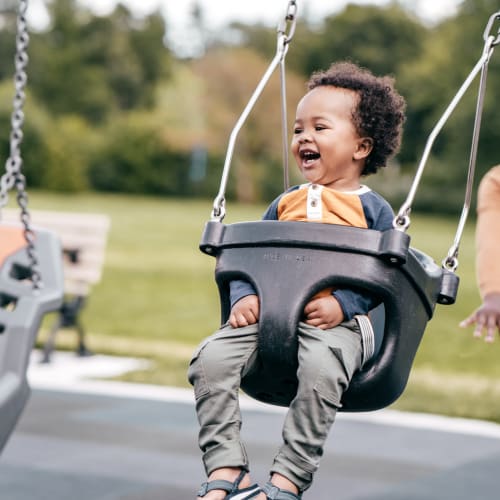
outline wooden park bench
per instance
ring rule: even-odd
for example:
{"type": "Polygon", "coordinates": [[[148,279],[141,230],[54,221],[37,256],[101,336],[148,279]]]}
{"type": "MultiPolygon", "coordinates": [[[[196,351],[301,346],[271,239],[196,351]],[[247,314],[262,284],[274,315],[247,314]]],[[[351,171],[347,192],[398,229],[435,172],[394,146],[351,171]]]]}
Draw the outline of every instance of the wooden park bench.
{"type": "MultiPolygon", "coordinates": [[[[64,288],[65,298],[57,313],[57,318],[51,328],[43,349],[42,362],[49,362],[51,354],[54,349],[57,332],[62,328],[71,328],[77,331],[78,337],[77,354],[83,356],[91,354],[85,344],[85,331],[79,318],[80,313],[93,286],[101,280],[108,232],[110,225],[110,219],[107,215],[92,213],[80,213],[49,211],[30,211],[32,226],[46,229],[57,234],[61,241],[64,276],[64,288]]],[[[19,218],[19,210],[3,210],[2,219],[9,222],[17,222],[19,218]]]]}

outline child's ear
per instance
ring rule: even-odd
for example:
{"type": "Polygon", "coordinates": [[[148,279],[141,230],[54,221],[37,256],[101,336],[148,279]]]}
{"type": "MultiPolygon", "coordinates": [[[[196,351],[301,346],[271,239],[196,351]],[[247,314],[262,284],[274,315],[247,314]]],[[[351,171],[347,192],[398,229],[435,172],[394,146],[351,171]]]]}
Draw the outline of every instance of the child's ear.
{"type": "Polygon", "coordinates": [[[369,137],[364,137],[359,139],[357,148],[353,155],[356,160],[364,159],[369,156],[373,148],[373,139],[369,137]]]}

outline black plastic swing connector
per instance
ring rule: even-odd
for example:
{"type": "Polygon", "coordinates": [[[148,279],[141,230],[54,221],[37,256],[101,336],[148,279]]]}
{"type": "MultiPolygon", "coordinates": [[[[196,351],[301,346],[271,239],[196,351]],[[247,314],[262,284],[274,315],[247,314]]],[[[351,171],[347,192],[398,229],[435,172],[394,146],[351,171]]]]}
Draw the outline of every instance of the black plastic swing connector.
{"type": "Polygon", "coordinates": [[[444,305],[451,305],[455,303],[458,292],[459,282],[459,277],[452,271],[447,269],[443,269],[443,272],[441,285],[441,289],[437,299],[437,303],[444,305]]]}

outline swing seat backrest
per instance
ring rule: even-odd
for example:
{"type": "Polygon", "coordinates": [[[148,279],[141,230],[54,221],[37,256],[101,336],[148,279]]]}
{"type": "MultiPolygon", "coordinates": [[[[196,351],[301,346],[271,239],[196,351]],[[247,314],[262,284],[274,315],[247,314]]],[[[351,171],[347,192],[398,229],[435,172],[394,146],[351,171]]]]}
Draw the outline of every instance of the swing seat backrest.
{"type": "Polygon", "coordinates": [[[29,396],[30,391],[26,375],[29,359],[42,318],[48,312],[57,309],[63,301],[63,279],[61,247],[57,238],[49,231],[35,230],[35,251],[42,280],[42,288],[34,290],[31,279],[30,263],[26,250],[22,227],[3,224],[0,225],[0,399],[0,452],[13,430],[29,396]]]}
{"type": "Polygon", "coordinates": [[[259,367],[242,379],[242,390],[256,399],[276,405],[288,406],[296,393],[297,349],[296,329],[306,303],[314,294],[330,286],[367,291],[380,299],[383,305],[377,308],[375,324],[384,329],[382,342],[374,356],[356,373],[343,397],[341,411],[370,411],[385,407],[397,399],[405,388],[413,360],[427,323],[433,314],[436,303],[453,303],[459,281],[454,274],[439,267],[427,256],[409,247],[410,238],[406,233],[393,229],[384,232],[330,224],[268,221],[248,222],[227,225],[211,220],[206,226],[200,246],[201,251],[216,257],[215,277],[220,293],[222,323],[226,322],[230,313],[229,282],[235,279],[244,279],[252,283],[260,298],[259,339],[259,367]]]}

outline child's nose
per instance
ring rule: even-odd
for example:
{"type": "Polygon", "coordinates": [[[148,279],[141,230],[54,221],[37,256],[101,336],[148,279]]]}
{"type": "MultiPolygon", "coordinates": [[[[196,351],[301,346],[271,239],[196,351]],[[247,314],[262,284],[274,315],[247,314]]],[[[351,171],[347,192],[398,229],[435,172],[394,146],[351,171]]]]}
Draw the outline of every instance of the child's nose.
{"type": "Polygon", "coordinates": [[[309,142],[311,141],[311,137],[309,133],[306,131],[301,132],[301,133],[298,138],[298,142],[302,144],[303,143],[309,142]]]}

